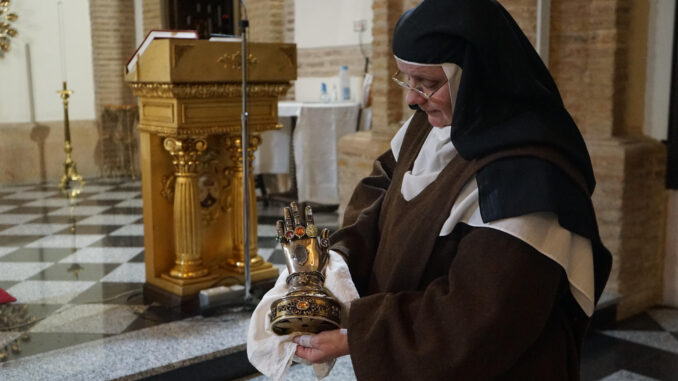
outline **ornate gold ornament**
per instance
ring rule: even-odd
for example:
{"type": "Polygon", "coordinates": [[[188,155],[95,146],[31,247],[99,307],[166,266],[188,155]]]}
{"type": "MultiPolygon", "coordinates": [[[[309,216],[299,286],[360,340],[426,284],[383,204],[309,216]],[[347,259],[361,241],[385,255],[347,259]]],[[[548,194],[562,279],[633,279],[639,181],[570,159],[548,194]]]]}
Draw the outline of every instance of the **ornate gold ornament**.
{"type": "Polygon", "coordinates": [[[272,331],[280,336],[296,332],[316,333],[327,330],[340,328],[341,318],[341,306],[330,294],[324,286],[324,280],[323,271],[329,258],[328,250],[329,244],[328,239],[329,233],[328,229],[323,229],[319,236],[310,236],[309,230],[316,234],[317,229],[314,223],[311,207],[307,206],[305,210],[305,227],[297,204],[293,201],[290,208],[284,208],[284,222],[281,220],[276,223],[277,239],[281,242],[289,275],[286,280],[289,291],[284,297],[276,300],[271,304],[270,318],[272,331]]]}
{"type": "Polygon", "coordinates": [[[219,150],[212,148],[208,148],[203,154],[201,160],[200,173],[198,179],[198,193],[203,226],[209,226],[213,222],[218,219],[220,215],[228,210],[229,190],[231,183],[231,178],[222,175],[225,165],[221,159],[222,155],[219,150]]]}
{"type": "Polygon", "coordinates": [[[167,200],[173,202],[174,195],[175,177],[174,173],[170,174],[162,175],[161,180],[162,188],[160,192],[161,196],[167,200]]]}
{"type": "Polygon", "coordinates": [[[28,330],[33,324],[37,322],[36,318],[28,313],[28,305],[18,305],[10,303],[8,304],[0,305],[0,332],[4,332],[4,336],[0,343],[0,362],[8,360],[11,355],[16,355],[20,353],[22,349],[21,342],[29,341],[29,335],[28,330]]]}
{"type": "Polygon", "coordinates": [[[16,29],[12,27],[12,23],[18,19],[18,15],[16,13],[10,12],[9,8],[10,4],[10,0],[2,0],[0,3],[0,58],[4,57],[4,53],[9,51],[11,46],[11,38],[15,37],[18,33],[16,29]]]}
{"type": "MultiPolygon", "coordinates": [[[[241,85],[236,83],[213,83],[191,84],[169,83],[144,83],[136,82],[129,84],[132,90],[134,95],[139,97],[162,98],[203,98],[236,97],[240,96],[242,91],[241,85]]],[[[284,96],[292,84],[286,83],[265,83],[263,84],[248,84],[247,89],[248,96],[253,97],[275,97],[284,96]]]]}
{"type": "MultiPolygon", "coordinates": [[[[241,53],[242,52],[238,51],[231,54],[227,53],[217,59],[218,62],[223,64],[225,69],[231,69],[240,70],[242,65],[241,53]]],[[[250,53],[247,57],[247,65],[253,65],[258,63],[258,59],[250,53]]]]}
{"type": "MultiPolygon", "coordinates": [[[[218,219],[221,214],[226,212],[230,206],[229,203],[229,194],[231,182],[231,177],[222,175],[226,166],[221,159],[221,153],[214,148],[208,147],[202,152],[197,171],[197,176],[198,198],[203,226],[208,226],[218,219]]],[[[170,203],[174,203],[175,173],[166,174],[161,177],[161,188],[160,195],[170,203]]]]}

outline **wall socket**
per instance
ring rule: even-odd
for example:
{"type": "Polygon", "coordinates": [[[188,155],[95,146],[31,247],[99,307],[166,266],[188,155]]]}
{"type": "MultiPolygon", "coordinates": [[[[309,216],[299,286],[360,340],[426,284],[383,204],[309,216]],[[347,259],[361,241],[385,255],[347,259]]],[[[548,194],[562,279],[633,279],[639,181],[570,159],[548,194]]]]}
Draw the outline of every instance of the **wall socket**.
{"type": "Polygon", "coordinates": [[[366,29],[367,20],[356,20],[354,21],[353,22],[353,31],[356,32],[364,32],[366,29]]]}

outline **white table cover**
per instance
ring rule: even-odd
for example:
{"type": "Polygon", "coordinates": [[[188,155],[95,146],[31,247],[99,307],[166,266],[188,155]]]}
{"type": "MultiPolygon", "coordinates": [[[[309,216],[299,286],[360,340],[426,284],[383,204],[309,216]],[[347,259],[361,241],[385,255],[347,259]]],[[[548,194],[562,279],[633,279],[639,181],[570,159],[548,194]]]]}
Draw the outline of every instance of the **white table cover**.
{"type": "Polygon", "coordinates": [[[278,103],[278,110],[279,122],[284,126],[278,130],[268,130],[261,133],[262,142],[255,154],[253,165],[254,174],[285,174],[289,173],[289,160],[290,154],[289,150],[292,127],[292,122],[291,117],[299,117],[301,110],[302,102],[295,102],[284,101],[278,103]]]}
{"type": "Polygon", "coordinates": [[[319,103],[279,102],[278,107],[280,121],[283,125],[283,129],[261,132],[262,142],[255,154],[255,159],[253,163],[254,173],[279,174],[289,173],[289,140],[292,134],[291,117],[298,117],[294,133],[294,157],[299,201],[310,201],[323,204],[338,204],[337,157],[337,141],[342,136],[356,131],[360,106],[356,103],[319,103]]]}
{"type": "Polygon", "coordinates": [[[329,104],[303,104],[300,113],[293,135],[294,143],[294,155],[298,196],[299,202],[308,201],[323,204],[339,204],[337,173],[337,142],[344,135],[356,132],[360,106],[356,103],[331,103],[329,104]]]}

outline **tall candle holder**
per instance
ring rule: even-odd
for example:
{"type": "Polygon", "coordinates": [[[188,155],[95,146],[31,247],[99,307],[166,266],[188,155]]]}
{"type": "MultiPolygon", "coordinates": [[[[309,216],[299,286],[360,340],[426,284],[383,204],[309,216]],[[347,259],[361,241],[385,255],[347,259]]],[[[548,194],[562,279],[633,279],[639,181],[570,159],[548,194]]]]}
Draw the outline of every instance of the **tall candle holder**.
{"type": "Polygon", "coordinates": [[[80,174],[78,174],[76,164],[72,159],[71,155],[72,149],[70,135],[70,133],[68,106],[69,98],[73,91],[67,89],[67,82],[63,80],[63,86],[62,90],[58,91],[63,101],[64,115],[64,136],[65,140],[64,145],[64,151],[66,155],[66,159],[64,163],[64,173],[59,184],[59,190],[70,199],[77,197],[83,189],[85,182],[80,174]]]}

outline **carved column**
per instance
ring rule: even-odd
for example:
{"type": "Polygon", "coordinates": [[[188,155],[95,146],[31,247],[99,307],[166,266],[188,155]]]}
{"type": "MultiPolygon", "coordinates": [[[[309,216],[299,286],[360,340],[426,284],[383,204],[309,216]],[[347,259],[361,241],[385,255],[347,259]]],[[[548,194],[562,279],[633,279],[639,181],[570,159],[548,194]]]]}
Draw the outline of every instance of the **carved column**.
{"type": "MultiPolygon", "coordinates": [[[[230,135],[225,138],[225,143],[233,164],[232,168],[227,169],[225,175],[233,180],[231,188],[233,204],[230,218],[233,235],[233,249],[232,254],[226,261],[228,268],[239,273],[244,273],[245,260],[244,249],[244,210],[243,197],[242,148],[240,136],[230,135]]],[[[250,264],[251,270],[255,271],[263,266],[271,267],[257,253],[257,214],[256,197],[252,164],[254,157],[254,153],[261,142],[261,138],[257,135],[250,135],[247,152],[249,171],[248,181],[249,197],[249,210],[250,264]]]]}
{"type": "Polygon", "coordinates": [[[197,185],[199,157],[206,148],[207,144],[205,140],[192,138],[180,139],[169,137],[164,140],[164,147],[170,154],[172,158],[172,163],[175,167],[175,182],[173,215],[174,219],[175,255],[175,266],[169,271],[172,278],[189,279],[204,277],[208,274],[208,270],[203,264],[201,256],[202,238],[200,232],[200,217],[197,185]]]}

